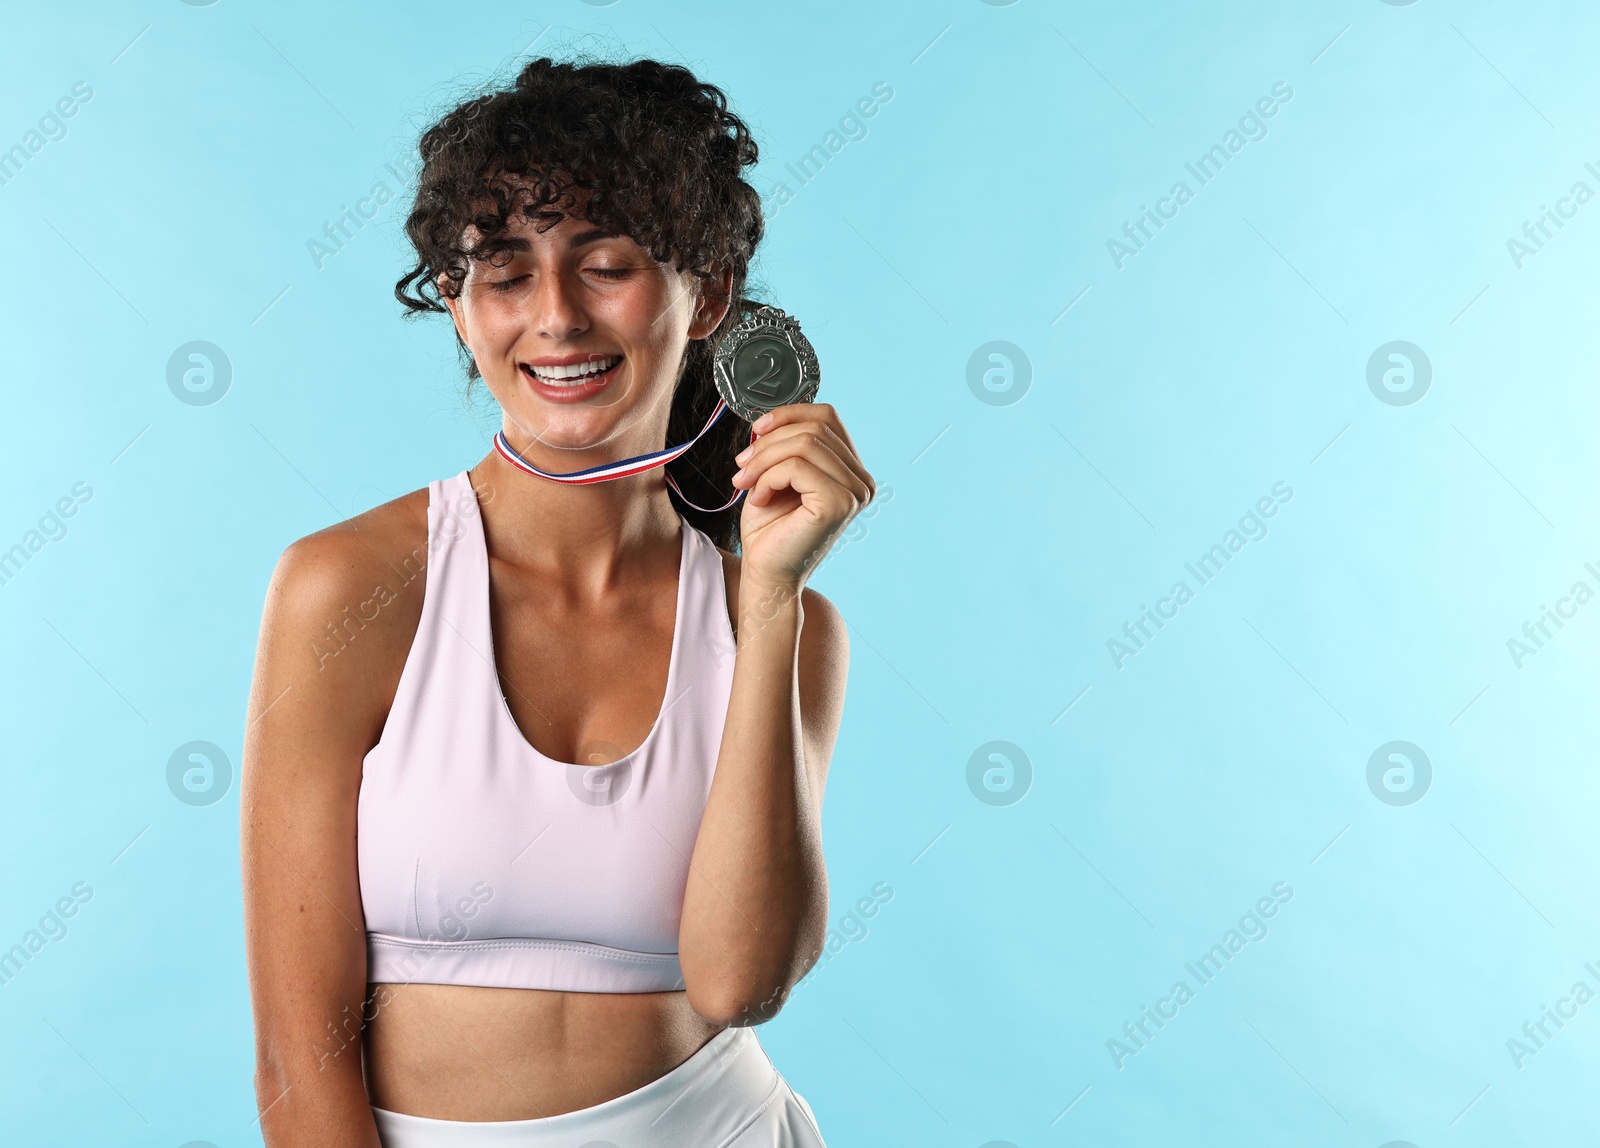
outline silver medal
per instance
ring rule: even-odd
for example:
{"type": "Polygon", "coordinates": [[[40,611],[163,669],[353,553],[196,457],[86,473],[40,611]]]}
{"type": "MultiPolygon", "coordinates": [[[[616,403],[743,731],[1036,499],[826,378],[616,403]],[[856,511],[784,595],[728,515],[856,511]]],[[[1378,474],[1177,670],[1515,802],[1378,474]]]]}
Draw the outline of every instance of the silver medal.
{"type": "Polygon", "coordinates": [[[816,354],[796,320],[776,307],[749,304],[745,317],[729,331],[715,352],[713,376],[717,390],[730,409],[748,422],[779,406],[814,401],[821,380],[816,354]]]}

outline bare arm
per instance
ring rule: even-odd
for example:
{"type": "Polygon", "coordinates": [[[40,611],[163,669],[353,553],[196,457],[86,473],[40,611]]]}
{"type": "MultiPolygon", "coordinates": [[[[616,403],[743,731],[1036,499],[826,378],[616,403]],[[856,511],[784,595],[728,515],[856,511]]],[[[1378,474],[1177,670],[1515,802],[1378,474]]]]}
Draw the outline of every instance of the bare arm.
{"type": "Polygon", "coordinates": [[[680,930],[680,963],[691,1006],[717,1024],[756,1024],[771,1018],[819,956],[826,931],[827,890],[820,817],[824,785],[843,709],[849,643],[843,619],[827,599],[802,585],[805,578],[875,489],[830,407],[806,404],[782,408],[790,421],[766,428],[739,484],[753,488],[743,514],[745,549],[738,589],[738,651],[717,768],[691,861],[680,930]]]}
{"type": "Polygon", "coordinates": [[[349,627],[345,611],[373,598],[369,545],[347,529],[337,528],[298,542],[286,552],[274,573],[264,612],[245,738],[241,787],[241,845],[247,958],[256,1036],[255,1085],[263,1135],[268,1146],[338,1145],[342,1148],[378,1148],[379,1141],[363,1079],[361,1032],[367,973],[364,924],[357,873],[356,812],[363,755],[376,741],[393,691],[393,631],[404,630],[404,600],[390,610],[390,618],[340,647],[329,635],[328,623],[349,627]]]}
{"type": "Polygon", "coordinates": [[[719,763],[693,855],[680,932],[680,959],[691,1006],[716,1023],[761,1023],[777,1013],[788,993],[818,958],[826,929],[827,887],[819,819],[823,789],[842,708],[848,656],[844,624],[836,609],[815,591],[774,590],[741,580],[739,647],[719,763]]]}

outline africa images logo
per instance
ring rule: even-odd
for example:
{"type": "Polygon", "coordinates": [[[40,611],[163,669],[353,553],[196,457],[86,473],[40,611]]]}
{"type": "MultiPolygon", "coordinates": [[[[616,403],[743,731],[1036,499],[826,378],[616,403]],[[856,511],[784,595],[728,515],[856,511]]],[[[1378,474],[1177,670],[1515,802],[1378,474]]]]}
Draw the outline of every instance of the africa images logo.
{"type": "Polygon", "coordinates": [[[632,756],[623,752],[621,747],[608,741],[600,740],[580,746],[577,754],[579,762],[567,764],[566,775],[568,787],[573,796],[585,805],[601,807],[611,805],[622,799],[629,791],[633,772],[632,756]]]}
{"type": "Polygon", "coordinates": [[[1431,786],[1432,768],[1429,758],[1421,748],[1407,741],[1395,740],[1380,745],[1369,758],[1366,773],[1368,787],[1380,802],[1393,806],[1408,806],[1420,800],[1431,786]]]}
{"type": "Polygon", "coordinates": [[[192,406],[209,406],[223,398],[231,386],[233,370],[230,359],[219,346],[204,340],[193,340],[175,349],[169,358],[166,373],[169,388],[179,401],[192,406]]]}
{"type": "Polygon", "coordinates": [[[1415,344],[1404,340],[1395,340],[1379,346],[1369,358],[1366,374],[1369,388],[1380,401],[1391,406],[1408,406],[1420,400],[1428,391],[1432,378],[1431,362],[1425,352],[1415,344]]]}
{"type": "Polygon", "coordinates": [[[1003,340],[996,340],[984,344],[975,349],[968,361],[967,374],[969,389],[983,404],[995,406],[1008,406],[1020,401],[1030,389],[1033,374],[1031,362],[1026,353],[1017,345],[1003,340]]]}
{"type": "Polygon", "coordinates": [[[984,804],[999,807],[1014,805],[1025,797],[1031,786],[1033,771],[1029,758],[1019,746],[1004,740],[994,740],[980,745],[969,758],[966,773],[968,787],[975,797],[984,804]]]}
{"type": "Polygon", "coordinates": [[[168,788],[179,801],[190,806],[203,807],[215,804],[227,794],[231,785],[232,773],[231,763],[221,748],[207,741],[197,740],[181,744],[170,756],[166,771],[168,788]]]}
{"type": "Polygon", "coordinates": [[[1270,932],[1269,922],[1294,898],[1294,890],[1284,881],[1277,881],[1238,919],[1237,926],[1227,929],[1220,940],[1198,957],[1182,966],[1189,977],[1174,980],[1167,995],[1156,999],[1154,1009],[1143,1003],[1135,1020],[1123,1022],[1121,1037],[1109,1038],[1106,1043],[1107,1052],[1118,1071],[1123,1070],[1128,1060],[1144,1050],[1167,1025],[1178,1017],[1184,1007],[1196,999],[1199,989],[1209,985],[1249,944],[1263,942],[1270,932]]]}

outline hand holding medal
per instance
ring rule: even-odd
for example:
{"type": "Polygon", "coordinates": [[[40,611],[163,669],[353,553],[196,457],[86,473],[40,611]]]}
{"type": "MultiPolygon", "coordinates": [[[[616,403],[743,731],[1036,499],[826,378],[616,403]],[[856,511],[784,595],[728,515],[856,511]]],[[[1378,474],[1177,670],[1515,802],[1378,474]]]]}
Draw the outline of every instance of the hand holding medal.
{"type": "Polygon", "coordinates": [[[715,356],[714,378],[723,402],[753,424],[754,441],[736,457],[742,468],[733,478],[735,489],[750,491],[741,515],[742,572],[747,584],[767,589],[783,586],[798,588],[851,520],[874,496],[875,484],[832,405],[813,403],[820,381],[816,354],[795,320],[776,308],[747,304],[746,316],[726,335],[715,356]]]}

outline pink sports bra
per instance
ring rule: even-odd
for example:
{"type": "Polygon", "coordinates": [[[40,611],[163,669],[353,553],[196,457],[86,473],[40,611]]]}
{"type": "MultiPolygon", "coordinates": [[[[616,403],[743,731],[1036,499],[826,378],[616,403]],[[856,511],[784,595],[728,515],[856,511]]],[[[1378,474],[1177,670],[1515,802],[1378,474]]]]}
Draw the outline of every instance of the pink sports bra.
{"type": "Polygon", "coordinates": [[[429,484],[427,577],[420,620],[381,739],[364,758],[358,805],[358,879],[366,924],[369,983],[414,982],[592,992],[653,992],[683,988],[676,946],[690,861],[716,765],[732,682],[735,648],[719,551],[706,535],[683,520],[675,623],[665,699],[652,729],[639,749],[607,765],[558,762],[533,748],[516,725],[499,687],[490,628],[488,560],[477,499],[466,471],[429,484]]]}

